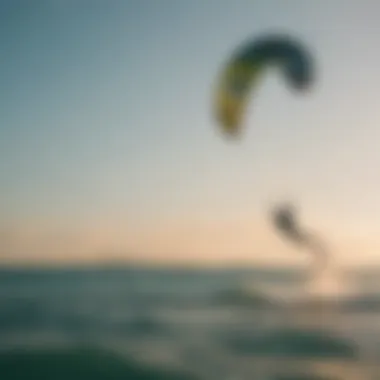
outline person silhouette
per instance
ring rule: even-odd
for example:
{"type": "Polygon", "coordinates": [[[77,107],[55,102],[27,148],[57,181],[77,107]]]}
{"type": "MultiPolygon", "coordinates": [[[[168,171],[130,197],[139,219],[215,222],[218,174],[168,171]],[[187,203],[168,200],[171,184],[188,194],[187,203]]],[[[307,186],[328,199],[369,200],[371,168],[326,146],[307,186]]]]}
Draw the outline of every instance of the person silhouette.
{"type": "Polygon", "coordinates": [[[305,235],[300,229],[296,221],[295,212],[295,207],[290,204],[285,204],[273,210],[273,221],[277,229],[279,230],[289,238],[289,237],[298,242],[303,242],[305,239],[305,235]]]}
{"type": "Polygon", "coordinates": [[[306,248],[308,248],[314,257],[314,264],[311,271],[315,274],[321,271],[326,267],[328,258],[328,252],[324,242],[317,236],[312,233],[302,230],[296,220],[296,211],[295,206],[289,203],[276,207],[272,212],[272,221],[277,230],[278,230],[283,234],[285,238],[306,248]]]}

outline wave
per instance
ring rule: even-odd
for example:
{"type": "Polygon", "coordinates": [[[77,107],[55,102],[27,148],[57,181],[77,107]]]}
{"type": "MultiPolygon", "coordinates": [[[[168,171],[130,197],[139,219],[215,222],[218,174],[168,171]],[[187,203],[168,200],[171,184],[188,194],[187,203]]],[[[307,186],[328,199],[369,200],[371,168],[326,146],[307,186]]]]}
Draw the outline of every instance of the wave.
{"type": "Polygon", "coordinates": [[[276,306],[275,301],[263,293],[257,290],[248,290],[237,287],[219,291],[218,293],[213,296],[213,301],[219,305],[228,306],[244,306],[254,308],[272,308],[276,306]]]}
{"type": "Polygon", "coordinates": [[[380,294],[362,294],[355,297],[348,298],[342,302],[342,311],[349,312],[380,312],[380,294]]]}
{"type": "Polygon", "coordinates": [[[307,307],[315,305],[328,307],[333,306],[338,311],[345,313],[373,313],[380,312],[380,293],[368,292],[350,292],[318,294],[308,294],[290,286],[278,288],[272,286],[265,288],[255,284],[237,284],[237,285],[222,289],[213,294],[209,301],[213,304],[229,306],[247,307],[257,309],[269,309],[293,306],[296,307],[303,305],[307,307]]]}
{"type": "Polygon", "coordinates": [[[292,328],[288,329],[281,329],[267,333],[261,334],[261,336],[253,337],[246,334],[237,334],[236,332],[232,335],[228,335],[223,338],[221,343],[231,350],[241,355],[270,356],[317,359],[318,358],[333,358],[348,359],[352,360],[358,358],[358,351],[356,346],[351,342],[322,330],[302,329],[297,329],[292,328]]]}
{"type": "Polygon", "coordinates": [[[269,380],[340,380],[335,377],[327,376],[312,374],[291,374],[289,375],[278,375],[274,377],[273,377],[269,380]]]}
{"type": "Polygon", "coordinates": [[[3,352],[0,355],[0,371],[2,380],[22,380],[26,379],[33,380],[64,380],[68,379],[73,380],[151,380],[195,380],[195,377],[187,373],[161,368],[154,368],[151,366],[139,364],[131,360],[126,359],[112,352],[93,348],[63,348],[51,350],[22,350],[3,352]]]}

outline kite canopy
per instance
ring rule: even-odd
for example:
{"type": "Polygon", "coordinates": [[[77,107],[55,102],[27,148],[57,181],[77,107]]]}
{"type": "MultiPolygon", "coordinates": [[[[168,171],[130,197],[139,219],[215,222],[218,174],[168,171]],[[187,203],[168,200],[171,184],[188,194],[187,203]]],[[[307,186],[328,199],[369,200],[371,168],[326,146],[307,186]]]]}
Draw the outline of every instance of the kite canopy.
{"type": "Polygon", "coordinates": [[[291,37],[280,35],[271,35],[250,41],[236,50],[223,69],[218,82],[215,98],[215,116],[221,128],[227,135],[236,136],[241,132],[242,123],[251,90],[255,90],[259,80],[268,68],[274,66],[279,68],[283,73],[287,81],[291,87],[299,91],[308,89],[314,80],[312,59],[308,51],[291,37]]]}

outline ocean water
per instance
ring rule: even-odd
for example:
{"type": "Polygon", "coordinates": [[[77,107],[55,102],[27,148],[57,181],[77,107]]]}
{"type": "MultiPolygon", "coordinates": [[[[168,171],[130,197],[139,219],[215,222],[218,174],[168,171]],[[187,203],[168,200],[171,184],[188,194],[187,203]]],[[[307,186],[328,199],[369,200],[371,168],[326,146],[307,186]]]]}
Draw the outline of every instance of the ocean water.
{"type": "Polygon", "coordinates": [[[355,380],[380,379],[380,288],[377,283],[380,272],[368,273],[353,272],[345,277],[350,291],[331,299],[325,297],[309,302],[304,293],[305,279],[301,271],[285,269],[217,270],[180,270],[128,268],[81,268],[83,269],[25,270],[0,269],[0,379],[6,379],[148,379],[294,379],[330,379],[355,380]]]}

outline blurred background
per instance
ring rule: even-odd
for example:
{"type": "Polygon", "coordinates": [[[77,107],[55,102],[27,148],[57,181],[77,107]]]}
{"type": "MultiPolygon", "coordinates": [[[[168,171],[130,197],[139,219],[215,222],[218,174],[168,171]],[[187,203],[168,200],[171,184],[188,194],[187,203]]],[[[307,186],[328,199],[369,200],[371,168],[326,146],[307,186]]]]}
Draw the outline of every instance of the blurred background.
{"type": "Polygon", "coordinates": [[[142,0],[4,0],[0,4],[0,376],[7,379],[214,379],[379,379],[380,305],[380,187],[378,143],[380,136],[377,89],[380,85],[379,2],[342,0],[327,2],[295,0],[210,0],[206,1],[142,0]],[[276,69],[267,74],[248,105],[245,136],[237,142],[225,142],[212,113],[212,98],[219,72],[234,49],[249,38],[272,32],[294,35],[306,45],[315,59],[316,81],[308,96],[293,95],[276,69]],[[310,255],[306,250],[281,238],[268,216],[268,208],[285,200],[299,205],[302,227],[323,238],[329,257],[329,273],[309,275],[310,255]]]}

